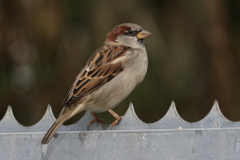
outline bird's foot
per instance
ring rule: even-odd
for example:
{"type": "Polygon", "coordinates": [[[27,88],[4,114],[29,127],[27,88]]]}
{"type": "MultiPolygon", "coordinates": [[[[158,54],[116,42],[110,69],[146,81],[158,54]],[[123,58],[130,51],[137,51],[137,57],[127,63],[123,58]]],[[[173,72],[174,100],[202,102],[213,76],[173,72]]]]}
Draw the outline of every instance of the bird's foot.
{"type": "Polygon", "coordinates": [[[111,124],[111,129],[114,129],[112,128],[116,125],[114,124],[117,124],[118,121],[122,119],[123,116],[118,116],[120,117],[117,117],[115,121],[111,124]]]}
{"type": "Polygon", "coordinates": [[[111,129],[113,129],[113,128],[119,120],[121,120],[123,116],[120,116],[112,110],[110,109],[107,110],[117,119],[110,125],[111,129]]]}
{"type": "Polygon", "coordinates": [[[98,122],[99,122],[106,125],[106,123],[99,117],[98,116],[95,112],[92,112],[95,118],[93,121],[89,122],[89,126],[88,124],[87,128],[89,131],[89,128],[93,123],[98,122]]]}

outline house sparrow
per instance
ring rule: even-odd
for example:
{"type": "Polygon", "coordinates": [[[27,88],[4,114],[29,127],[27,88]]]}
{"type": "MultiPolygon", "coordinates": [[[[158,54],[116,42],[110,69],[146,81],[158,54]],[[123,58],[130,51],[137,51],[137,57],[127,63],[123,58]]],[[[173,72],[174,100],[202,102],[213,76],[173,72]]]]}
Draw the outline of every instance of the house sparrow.
{"type": "Polygon", "coordinates": [[[63,122],[64,122],[76,114],[84,110],[87,110],[93,113],[95,119],[89,123],[88,127],[97,121],[106,124],[95,114],[99,112],[109,111],[116,119],[111,125],[112,128],[123,117],[116,114],[112,109],[128,96],[138,83],[139,84],[143,80],[147,72],[148,60],[146,50],[144,44],[144,39],[150,36],[152,34],[136,24],[126,23],[117,26],[109,32],[103,46],[96,50],[88,60],[84,68],[80,72],[76,78],[73,85],[64,101],[65,105],[54,124],[53,124],[44,137],[41,144],[48,144],[51,138],[63,122]]]}

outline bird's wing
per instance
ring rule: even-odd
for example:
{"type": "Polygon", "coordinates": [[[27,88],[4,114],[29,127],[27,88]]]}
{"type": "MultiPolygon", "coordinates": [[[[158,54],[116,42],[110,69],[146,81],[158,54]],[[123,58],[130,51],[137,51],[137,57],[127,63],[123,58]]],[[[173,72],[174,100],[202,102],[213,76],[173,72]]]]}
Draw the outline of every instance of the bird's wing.
{"type": "Polygon", "coordinates": [[[70,106],[79,100],[83,97],[91,93],[99,88],[106,83],[110,81],[115,77],[121,72],[124,70],[122,63],[125,54],[129,49],[128,47],[118,46],[114,46],[104,45],[94,52],[93,54],[88,60],[86,65],[76,78],[74,83],[67,96],[64,101],[65,103],[65,107],[69,107],[70,106]]]}

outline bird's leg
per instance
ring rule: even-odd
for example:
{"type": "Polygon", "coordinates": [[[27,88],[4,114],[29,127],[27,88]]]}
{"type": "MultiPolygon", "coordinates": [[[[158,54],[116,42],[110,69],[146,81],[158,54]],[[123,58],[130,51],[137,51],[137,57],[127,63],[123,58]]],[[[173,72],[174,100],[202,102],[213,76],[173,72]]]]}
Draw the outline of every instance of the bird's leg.
{"type": "Polygon", "coordinates": [[[112,110],[110,109],[108,109],[108,113],[109,111],[116,119],[111,125],[112,130],[115,125],[123,116],[120,116],[112,110]]]}
{"type": "Polygon", "coordinates": [[[87,128],[89,131],[89,127],[94,123],[98,121],[99,122],[103,124],[107,124],[99,117],[98,116],[95,112],[92,112],[95,118],[93,121],[89,122],[89,124],[87,128]]]}

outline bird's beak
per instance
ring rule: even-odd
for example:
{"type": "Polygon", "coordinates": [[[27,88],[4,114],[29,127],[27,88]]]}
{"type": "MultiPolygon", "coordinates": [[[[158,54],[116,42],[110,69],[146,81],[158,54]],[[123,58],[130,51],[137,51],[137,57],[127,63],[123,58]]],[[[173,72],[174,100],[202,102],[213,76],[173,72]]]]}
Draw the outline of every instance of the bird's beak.
{"type": "Polygon", "coordinates": [[[140,39],[144,39],[152,35],[151,33],[145,30],[143,30],[137,34],[137,38],[140,39]]]}

